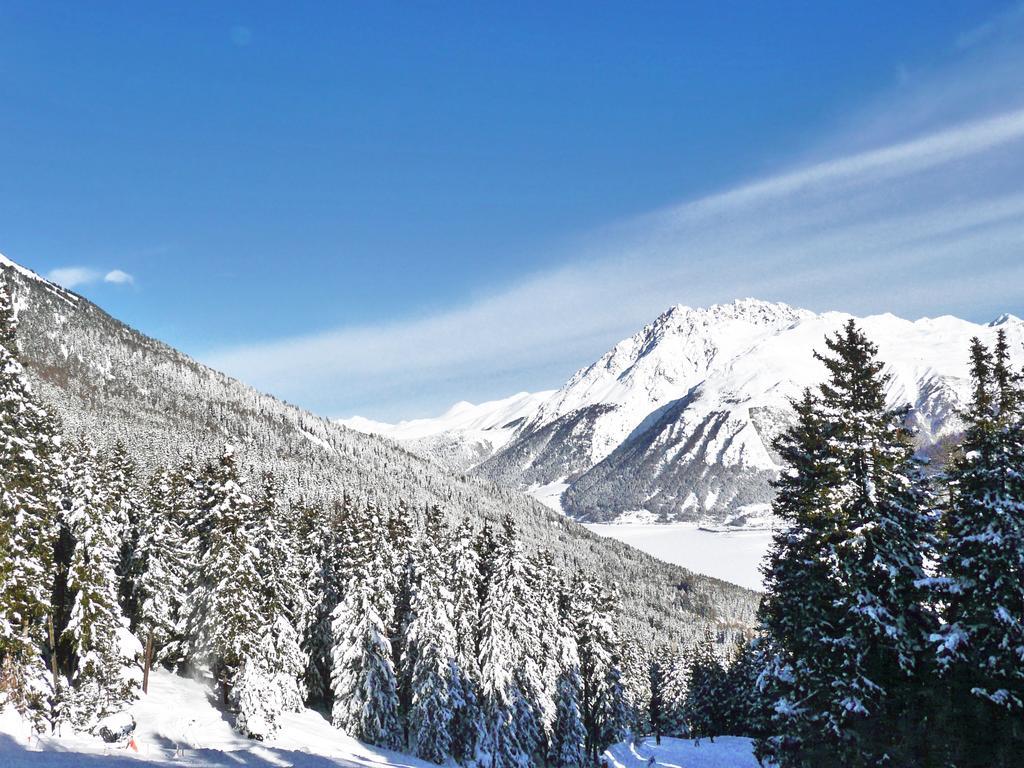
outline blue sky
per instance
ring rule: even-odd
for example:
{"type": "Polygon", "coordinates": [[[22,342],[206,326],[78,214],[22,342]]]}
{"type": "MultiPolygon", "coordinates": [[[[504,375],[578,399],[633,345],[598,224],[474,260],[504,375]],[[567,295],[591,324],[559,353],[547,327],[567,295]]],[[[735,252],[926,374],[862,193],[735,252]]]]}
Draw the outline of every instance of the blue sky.
{"type": "Polygon", "coordinates": [[[1024,7],[1015,3],[256,3],[11,2],[0,5],[0,99],[5,107],[0,148],[0,252],[79,291],[121,319],[241,378],[326,415],[407,418],[439,411],[456,399],[479,400],[553,386],[672,303],[699,305],[750,295],[824,309],[918,315],[952,313],[979,321],[1024,307],[1024,7]]]}

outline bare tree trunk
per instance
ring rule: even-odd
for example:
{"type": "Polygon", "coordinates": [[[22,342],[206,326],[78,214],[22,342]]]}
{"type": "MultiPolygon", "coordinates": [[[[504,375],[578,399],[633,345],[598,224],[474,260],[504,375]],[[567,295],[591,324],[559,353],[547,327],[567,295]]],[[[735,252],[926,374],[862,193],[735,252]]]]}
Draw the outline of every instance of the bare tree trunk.
{"type": "Polygon", "coordinates": [[[153,640],[153,634],[151,628],[147,636],[144,658],[144,673],[142,689],[144,694],[148,694],[148,684],[151,665],[153,640]]]}
{"type": "Polygon", "coordinates": [[[59,688],[58,661],[57,658],[57,648],[55,640],[55,633],[53,619],[52,615],[48,617],[48,628],[49,640],[51,651],[51,667],[54,691],[55,695],[57,695],[59,688]]]}

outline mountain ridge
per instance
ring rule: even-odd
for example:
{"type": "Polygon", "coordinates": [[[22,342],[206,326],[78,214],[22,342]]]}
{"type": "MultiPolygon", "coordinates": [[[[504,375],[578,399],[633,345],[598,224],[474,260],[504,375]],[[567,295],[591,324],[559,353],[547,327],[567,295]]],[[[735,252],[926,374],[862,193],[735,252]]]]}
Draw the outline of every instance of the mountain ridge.
{"type": "MultiPolygon", "coordinates": [[[[589,365],[579,368],[556,393],[538,403],[530,416],[502,446],[483,458],[451,449],[433,459],[451,464],[454,455],[472,462],[454,466],[552,501],[552,488],[564,487],[554,506],[585,522],[610,522],[618,520],[693,521],[719,526],[763,525],[772,496],[769,484],[780,469],[771,441],[790,421],[789,400],[824,378],[825,370],[811,353],[824,348],[825,338],[852,317],[877,344],[891,376],[888,395],[892,405],[909,403],[921,450],[935,451],[959,432],[956,409],[966,401],[968,339],[976,335],[990,342],[999,327],[1007,331],[1012,345],[1024,349],[1024,321],[1007,313],[984,325],[947,315],[910,321],[888,312],[860,318],[838,311],[818,313],[781,303],[748,298],[700,309],[676,304],[589,365]]],[[[434,444],[457,443],[461,437],[457,429],[433,434],[434,444]]],[[[431,444],[422,441],[409,448],[431,457],[431,444]]],[[[421,431],[427,431],[429,420],[419,420],[421,431]]]]}

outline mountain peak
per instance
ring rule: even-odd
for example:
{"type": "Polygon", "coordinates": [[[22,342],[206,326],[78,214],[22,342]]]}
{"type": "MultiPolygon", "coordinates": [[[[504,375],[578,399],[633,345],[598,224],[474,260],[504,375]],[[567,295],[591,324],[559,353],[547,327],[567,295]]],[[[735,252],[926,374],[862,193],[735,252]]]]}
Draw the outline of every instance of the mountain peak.
{"type": "Polygon", "coordinates": [[[660,315],[653,323],[655,327],[683,320],[695,320],[702,325],[725,321],[735,320],[757,325],[775,326],[813,317],[813,312],[793,307],[785,303],[768,301],[751,297],[745,297],[728,302],[695,308],[681,304],[674,305],[660,315]]]}
{"type": "Polygon", "coordinates": [[[1004,313],[988,323],[988,327],[995,327],[1010,324],[1017,324],[1024,323],[1020,318],[1010,313],[1004,313]]]}

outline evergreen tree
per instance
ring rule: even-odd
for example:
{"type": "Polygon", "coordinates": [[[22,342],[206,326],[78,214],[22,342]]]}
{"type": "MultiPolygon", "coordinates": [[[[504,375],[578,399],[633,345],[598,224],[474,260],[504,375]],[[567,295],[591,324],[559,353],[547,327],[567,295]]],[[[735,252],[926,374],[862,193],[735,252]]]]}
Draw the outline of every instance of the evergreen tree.
{"type": "Polygon", "coordinates": [[[121,557],[117,525],[111,502],[100,487],[97,451],[82,437],[76,447],[69,474],[71,507],[68,513],[68,524],[74,543],[68,576],[70,591],[75,595],[69,623],[63,631],[73,653],[71,719],[78,728],[89,728],[100,718],[119,710],[133,696],[136,679],[127,673],[122,646],[125,632],[118,600],[116,571],[121,557]]]}
{"type": "Polygon", "coordinates": [[[15,317],[6,285],[0,285],[0,491],[0,625],[0,692],[10,690],[25,714],[31,709],[37,726],[42,725],[50,692],[46,664],[40,650],[46,645],[46,622],[54,614],[51,599],[57,526],[55,477],[59,474],[59,438],[55,423],[36,400],[17,356],[15,317]]]}
{"type": "Polygon", "coordinates": [[[669,714],[668,709],[667,687],[669,652],[665,646],[659,646],[655,650],[648,663],[648,671],[650,696],[648,700],[648,712],[647,717],[651,732],[655,738],[656,744],[660,745],[662,736],[668,731],[669,714]]]}
{"type": "Polygon", "coordinates": [[[591,760],[596,761],[601,753],[611,745],[624,738],[628,719],[622,687],[616,636],[613,624],[614,595],[593,582],[582,579],[577,587],[578,603],[577,633],[582,683],[581,707],[586,735],[586,750],[591,760]]]}
{"type": "Polygon", "coordinates": [[[119,599],[123,614],[127,617],[133,630],[137,625],[140,599],[137,590],[143,567],[139,545],[140,525],[143,512],[143,502],[139,493],[136,465],[123,442],[119,440],[107,451],[101,453],[98,468],[100,485],[108,500],[108,504],[119,546],[119,555],[117,573],[119,599]]]}
{"type": "Polygon", "coordinates": [[[386,537],[375,509],[371,508],[352,525],[352,574],[345,588],[344,598],[332,615],[333,648],[332,659],[333,723],[355,738],[386,748],[401,749],[402,731],[398,716],[397,680],[391,655],[392,649],[381,607],[386,611],[393,606],[393,595],[381,595],[381,587],[388,582],[383,573],[388,554],[385,547],[386,537]]]}
{"type": "Polygon", "coordinates": [[[418,576],[411,603],[405,646],[414,663],[409,675],[411,696],[409,717],[411,744],[419,757],[441,765],[451,753],[451,722],[460,692],[455,678],[457,642],[453,620],[453,598],[446,582],[445,554],[438,545],[448,539],[440,510],[433,506],[427,513],[423,527],[416,541],[418,576]]]}
{"type": "Polygon", "coordinates": [[[137,568],[135,572],[133,597],[137,600],[137,634],[141,642],[152,644],[153,660],[175,659],[171,644],[180,639],[182,632],[182,611],[185,600],[184,582],[190,566],[185,539],[179,525],[179,519],[175,513],[176,489],[172,472],[166,468],[156,471],[150,482],[147,502],[143,509],[139,523],[135,557],[137,568]]]}
{"type": "Polygon", "coordinates": [[[331,626],[333,613],[341,601],[343,586],[342,550],[347,537],[352,515],[351,504],[347,498],[326,508],[315,505],[303,507],[301,512],[300,535],[306,544],[307,588],[311,602],[310,613],[302,643],[303,652],[308,660],[304,678],[309,697],[315,703],[329,706],[332,700],[331,683],[332,658],[334,642],[331,626]]]}
{"type": "Polygon", "coordinates": [[[387,591],[394,596],[394,607],[386,620],[388,633],[392,643],[392,657],[395,661],[398,675],[399,718],[403,725],[405,741],[410,743],[409,718],[413,700],[413,671],[416,666],[415,647],[407,642],[412,615],[412,603],[418,584],[420,566],[414,544],[414,532],[412,514],[404,501],[400,501],[389,517],[387,528],[388,560],[384,572],[388,580],[387,591]]]}
{"type": "Polygon", "coordinates": [[[714,737],[725,733],[725,670],[716,654],[710,630],[706,629],[701,640],[693,650],[689,657],[690,661],[686,693],[683,708],[688,733],[691,738],[698,739],[708,737],[713,743],[714,737]]]}
{"type": "Polygon", "coordinates": [[[840,333],[825,340],[831,356],[818,356],[830,374],[817,397],[808,392],[795,406],[797,422],[776,444],[788,468],[778,481],[774,512],[790,526],[776,536],[765,568],[767,593],[761,609],[761,622],[775,654],[768,664],[768,684],[781,736],[762,742],[759,749],[783,765],[817,765],[900,759],[916,704],[909,688],[934,621],[926,608],[924,560],[932,545],[929,500],[906,424],[907,408],[889,409],[884,401],[888,378],[873,346],[851,320],[840,333]]]}
{"type": "Polygon", "coordinates": [[[983,753],[993,767],[1016,765],[1024,751],[1024,592],[1024,436],[1020,381],[1011,366],[1005,332],[1000,329],[993,355],[976,337],[971,344],[972,399],[962,416],[966,427],[963,442],[948,471],[949,504],[944,515],[938,570],[944,625],[937,638],[940,642],[938,659],[949,686],[949,709],[942,731],[952,764],[962,764],[983,753]]]}
{"type": "Polygon", "coordinates": [[[461,762],[468,762],[475,754],[481,726],[481,715],[479,699],[479,665],[477,655],[477,636],[480,624],[480,607],[478,602],[479,556],[474,544],[474,535],[472,525],[465,520],[454,529],[448,549],[448,587],[452,595],[455,636],[455,663],[453,669],[453,704],[451,728],[452,734],[451,755],[461,762]]]}
{"type": "Polygon", "coordinates": [[[199,581],[187,603],[190,650],[190,657],[194,663],[207,664],[221,687],[224,706],[228,704],[230,687],[241,662],[250,654],[259,639],[258,632],[263,623],[260,601],[259,553],[255,546],[252,522],[253,503],[240,484],[234,449],[228,444],[218,462],[209,464],[203,474],[203,493],[199,501],[199,517],[210,521],[208,545],[199,564],[199,581]]]}
{"type": "Polygon", "coordinates": [[[570,596],[564,586],[560,592],[558,605],[560,624],[557,634],[558,660],[559,671],[556,683],[555,702],[555,715],[550,739],[548,760],[553,765],[568,768],[582,768],[586,763],[585,743],[587,735],[584,727],[580,701],[582,694],[580,663],[575,632],[575,620],[570,596]]]}
{"type": "Polygon", "coordinates": [[[758,685],[762,664],[757,643],[740,639],[735,646],[731,660],[725,672],[722,718],[722,732],[730,735],[752,737],[763,737],[765,733],[766,723],[764,706],[758,685]]]}
{"type": "Polygon", "coordinates": [[[514,521],[509,515],[505,520],[500,538],[496,539],[493,554],[486,567],[490,580],[483,591],[486,596],[481,619],[481,693],[483,708],[483,724],[480,747],[492,768],[509,768],[528,762],[536,745],[537,733],[521,730],[531,726],[530,718],[524,716],[528,704],[520,685],[525,646],[523,636],[526,631],[526,592],[525,563],[516,534],[514,521]]]}

